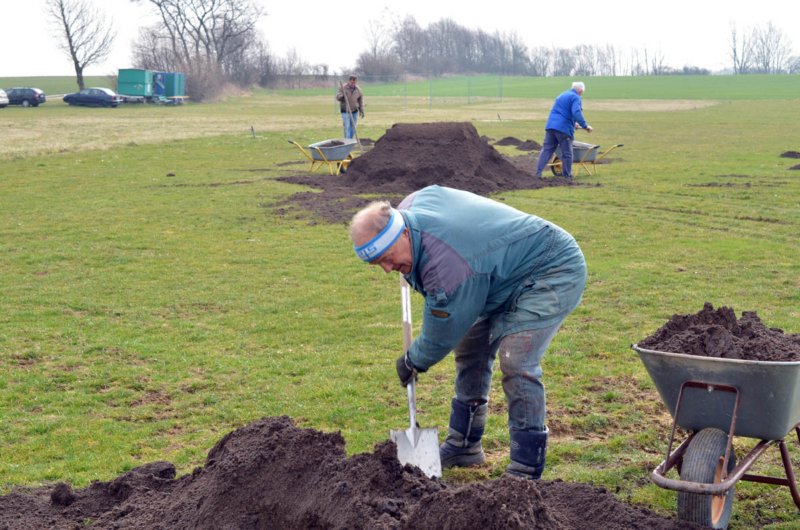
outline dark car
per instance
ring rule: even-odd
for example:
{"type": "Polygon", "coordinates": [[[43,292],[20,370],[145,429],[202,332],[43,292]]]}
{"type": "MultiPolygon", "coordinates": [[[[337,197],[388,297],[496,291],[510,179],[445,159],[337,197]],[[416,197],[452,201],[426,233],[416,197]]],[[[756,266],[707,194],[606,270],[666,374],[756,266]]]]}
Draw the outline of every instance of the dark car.
{"type": "Polygon", "coordinates": [[[92,88],[86,88],[76,93],[68,94],[63,97],[63,101],[71,105],[106,107],[116,107],[122,102],[122,98],[113,91],[107,88],[94,87],[92,88]]]}
{"type": "Polygon", "coordinates": [[[44,92],[38,88],[24,87],[15,87],[13,88],[5,89],[9,100],[9,104],[14,105],[20,105],[24,107],[34,106],[35,107],[46,102],[46,96],[44,92]]]}

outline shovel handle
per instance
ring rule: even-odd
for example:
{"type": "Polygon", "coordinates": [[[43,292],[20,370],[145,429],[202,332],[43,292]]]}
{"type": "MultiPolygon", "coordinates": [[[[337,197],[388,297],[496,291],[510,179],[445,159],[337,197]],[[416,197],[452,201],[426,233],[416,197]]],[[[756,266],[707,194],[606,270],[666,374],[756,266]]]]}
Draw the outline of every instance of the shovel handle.
{"type": "Polygon", "coordinates": [[[401,275],[400,281],[401,289],[402,313],[402,322],[403,340],[404,352],[407,352],[411,345],[412,339],[410,293],[410,286],[401,275]]]}
{"type": "MultiPolygon", "coordinates": [[[[400,280],[402,308],[402,325],[404,352],[407,352],[410,347],[412,340],[410,293],[410,287],[406,280],[401,276],[400,280]]],[[[408,395],[409,412],[410,422],[410,428],[415,429],[417,425],[416,418],[416,381],[414,377],[406,387],[408,395]]]]}
{"type": "Polygon", "coordinates": [[[416,414],[416,382],[413,378],[412,381],[407,385],[408,401],[409,408],[410,428],[413,432],[417,427],[416,414]]]}

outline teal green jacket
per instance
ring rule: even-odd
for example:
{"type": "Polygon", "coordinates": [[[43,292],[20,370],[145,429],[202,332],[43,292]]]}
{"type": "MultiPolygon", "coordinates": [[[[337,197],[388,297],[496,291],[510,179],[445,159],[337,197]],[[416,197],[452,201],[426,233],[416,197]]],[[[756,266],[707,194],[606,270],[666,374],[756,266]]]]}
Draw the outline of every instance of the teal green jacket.
{"type": "Polygon", "coordinates": [[[492,319],[490,343],[511,333],[546,327],[558,323],[579,304],[586,281],[586,265],[580,249],[572,236],[553,223],[484,197],[460,190],[430,185],[406,197],[398,207],[410,231],[413,255],[413,268],[405,278],[414,289],[425,297],[422,330],[409,349],[409,360],[422,372],[444,358],[458,343],[476,321],[486,318],[492,319]]]}

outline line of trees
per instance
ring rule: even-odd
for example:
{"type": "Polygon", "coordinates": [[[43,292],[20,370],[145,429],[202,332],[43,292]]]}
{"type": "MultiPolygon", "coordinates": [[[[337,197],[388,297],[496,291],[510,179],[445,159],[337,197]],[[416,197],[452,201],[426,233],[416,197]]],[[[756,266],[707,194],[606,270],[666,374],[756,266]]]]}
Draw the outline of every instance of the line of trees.
{"type": "MultiPolygon", "coordinates": [[[[557,47],[537,47],[529,50],[516,33],[488,33],[482,30],[472,30],[459,25],[451,19],[444,19],[422,28],[411,15],[398,23],[373,22],[368,31],[369,48],[358,57],[357,70],[364,74],[383,77],[408,73],[420,75],[430,75],[482,73],[504,75],[561,76],[600,76],[710,74],[707,69],[689,65],[678,68],[668,65],[664,54],[658,49],[649,49],[645,46],[625,51],[611,44],[599,45],[580,44],[569,48],[557,47]]],[[[800,56],[792,56],[792,45],[787,36],[770,22],[764,26],[756,26],[740,33],[732,24],[730,56],[733,73],[800,73],[800,56]]]]}
{"type": "MultiPolygon", "coordinates": [[[[528,48],[518,34],[468,29],[447,17],[422,28],[411,15],[399,21],[386,17],[368,22],[368,46],[358,57],[353,70],[365,78],[398,79],[405,75],[438,76],[449,74],[474,74],[552,76],[610,76],[688,74],[710,74],[708,70],[696,66],[670,67],[661,51],[642,47],[624,51],[615,45],[577,45],[571,48],[545,47],[528,48]]],[[[132,63],[135,67],[163,71],[180,71],[186,73],[187,91],[197,100],[215,97],[229,84],[241,86],[293,86],[315,80],[327,86],[331,72],[326,64],[307,64],[294,49],[281,58],[270,52],[267,42],[255,26],[265,12],[254,0],[129,0],[150,5],[160,20],[152,26],[142,28],[133,49],[132,63]]],[[[109,23],[84,0],[47,0],[50,16],[60,29],[62,47],[74,61],[78,83],[82,87],[82,72],[85,67],[99,62],[107,56],[114,35],[109,23]]],[[[793,56],[790,40],[771,23],[741,32],[731,25],[730,56],[733,73],[800,73],[800,57],[793,56]]]]}

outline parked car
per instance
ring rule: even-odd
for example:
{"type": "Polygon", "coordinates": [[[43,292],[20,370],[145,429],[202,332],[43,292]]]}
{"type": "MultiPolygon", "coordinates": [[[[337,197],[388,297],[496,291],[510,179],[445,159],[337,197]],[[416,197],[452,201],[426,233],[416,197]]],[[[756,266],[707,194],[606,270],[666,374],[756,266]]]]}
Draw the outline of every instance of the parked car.
{"type": "Polygon", "coordinates": [[[9,100],[9,104],[14,105],[20,105],[24,107],[34,106],[35,107],[46,102],[46,96],[44,92],[38,88],[26,87],[15,87],[13,88],[5,89],[9,100]]]}
{"type": "Polygon", "coordinates": [[[111,89],[98,87],[86,88],[75,93],[68,94],[63,97],[63,101],[71,105],[106,107],[116,107],[122,102],[122,98],[111,89]]]}
{"type": "Polygon", "coordinates": [[[1,89],[0,90],[0,108],[4,108],[5,107],[9,104],[9,100],[5,91],[1,89]]]}

